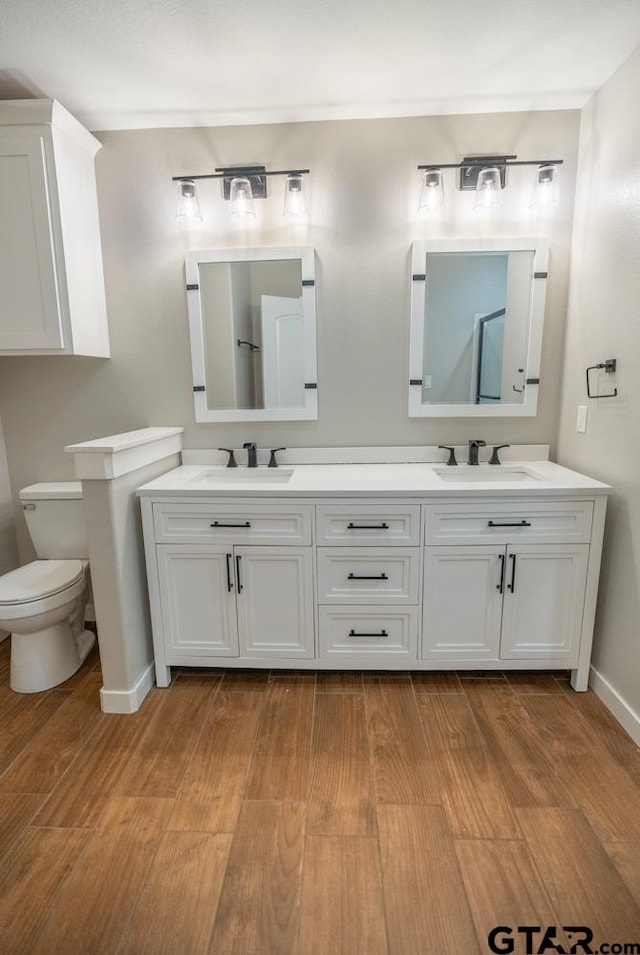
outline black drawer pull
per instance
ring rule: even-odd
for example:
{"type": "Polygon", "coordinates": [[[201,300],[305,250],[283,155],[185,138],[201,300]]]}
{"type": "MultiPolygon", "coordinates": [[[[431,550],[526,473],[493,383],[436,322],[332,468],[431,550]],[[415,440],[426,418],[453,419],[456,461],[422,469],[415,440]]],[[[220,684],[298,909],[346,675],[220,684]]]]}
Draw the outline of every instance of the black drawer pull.
{"type": "Polygon", "coordinates": [[[532,526],[531,522],[524,520],[519,521],[515,522],[495,522],[489,519],[488,524],[489,527],[530,527],[532,526]]]}
{"type": "Polygon", "coordinates": [[[231,592],[233,588],[233,585],[231,577],[231,568],[232,554],[228,553],[226,555],[226,564],[227,582],[227,586],[228,592],[231,592]]]}
{"type": "Polygon", "coordinates": [[[251,526],[250,520],[242,523],[227,523],[216,521],[212,522],[209,527],[230,528],[247,528],[251,526]]]}
{"type": "Polygon", "coordinates": [[[243,586],[241,576],[241,556],[237,555],[235,558],[236,568],[237,592],[239,595],[243,590],[243,586]]]}
{"type": "Polygon", "coordinates": [[[358,575],[351,573],[348,574],[348,580],[387,580],[389,579],[386,573],[383,572],[379,575],[365,576],[367,575],[358,575]]]}
{"type": "Polygon", "coordinates": [[[353,629],[349,631],[348,637],[388,637],[389,635],[387,631],[383,630],[376,632],[357,632],[353,629]]]}
{"type": "Polygon", "coordinates": [[[378,524],[354,524],[353,522],[349,522],[346,529],[352,529],[356,530],[361,529],[384,530],[389,529],[389,525],[385,522],[378,524]]]}

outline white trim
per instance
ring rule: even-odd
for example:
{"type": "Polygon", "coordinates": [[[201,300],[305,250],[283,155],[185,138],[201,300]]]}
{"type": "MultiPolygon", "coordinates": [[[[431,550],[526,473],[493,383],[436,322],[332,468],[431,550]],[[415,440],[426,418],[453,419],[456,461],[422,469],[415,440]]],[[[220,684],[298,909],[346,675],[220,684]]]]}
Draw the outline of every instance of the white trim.
{"type": "Polygon", "coordinates": [[[144,429],[110,436],[65,447],[65,451],[74,455],[76,475],[80,479],[110,480],[124,475],[161,459],[181,452],[183,427],[151,427],[144,429]]]}
{"type": "Polygon", "coordinates": [[[114,691],[106,691],[103,686],[100,691],[101,708],[103,712],[114,714],[130,714],[136,712],[154,685],[154,663],[150,663],[147,667],[135,685],[130,690],[114,691]]]}
{"type": "Polygon", "coordinates": [[[636,744],[640,747],[640,716],[601,673],[595,667],[591,666],[591,674],[590,687],[636,744]]]}

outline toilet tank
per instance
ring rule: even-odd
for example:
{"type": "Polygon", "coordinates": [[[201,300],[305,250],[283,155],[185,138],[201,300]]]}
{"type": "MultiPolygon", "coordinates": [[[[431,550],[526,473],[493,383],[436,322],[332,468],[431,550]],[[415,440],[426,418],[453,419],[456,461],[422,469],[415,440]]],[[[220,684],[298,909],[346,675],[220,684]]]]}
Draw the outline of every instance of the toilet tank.
{"type": "Polygon", "coordinates": [[[34,484],[19,491],[21,506],[38,559],[88,559],[88,548],[81,482],[48,482],[34,484]]]}

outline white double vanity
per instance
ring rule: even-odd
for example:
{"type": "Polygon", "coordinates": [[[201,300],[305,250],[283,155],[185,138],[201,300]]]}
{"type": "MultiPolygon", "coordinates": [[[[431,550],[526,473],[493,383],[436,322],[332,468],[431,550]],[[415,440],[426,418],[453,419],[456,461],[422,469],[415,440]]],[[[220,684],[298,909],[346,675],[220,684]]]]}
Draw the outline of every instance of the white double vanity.
{"type": "Polygon", "coordinates": [[[587,687],[608,486],[544,460],[448,467],[443,463],[358,463],[290,464],[285,453],[281,467],[231,468],[209,464],[185,464],[139,487],[150,598],[157,684],[167,686],[172,666],[414,670],[481,669],[569,669],[576,691],[587,687]]]}

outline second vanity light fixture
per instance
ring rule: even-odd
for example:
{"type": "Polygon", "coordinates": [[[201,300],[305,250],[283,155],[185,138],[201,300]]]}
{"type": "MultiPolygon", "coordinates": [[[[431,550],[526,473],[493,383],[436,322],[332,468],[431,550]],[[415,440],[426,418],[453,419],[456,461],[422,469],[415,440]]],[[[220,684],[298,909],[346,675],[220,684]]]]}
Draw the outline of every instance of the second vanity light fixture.
{"type": "Polygon", "coordinates": [[[507,166],[537,166],[534,195],[530,205],[537,206],[554,205],[558,203],[557,177],[557,167],[563,163],[562,159],[542,160],[518,160],[516,155],[466,157],[459,163],[423,164],[416,167],[423,173],[418,210],[432,211],[444,207],[443,169],[460,169],[458,187],[461,191],[475,190],[474,209],[483,209],[502,204],[502,192],[505,187],[507,166]]]}
{"type": "Polygon", "coordinates": [[[285,183],[283,216],[304,216],[307,210],[304,188],[304,176],[310,173],[310,169],[267,170],[265,166],[216,167],[215,173],[173,177],[179,189],[177,218],[203,219],[198,199],[196,181],[206,179],[221,179],[223,187],[223,199],[230,201],[230,214],[232,218],[250,220],[256,217],[254,199],[267,198],[267,179],[272,176],[286,176],[285,183]]]}

